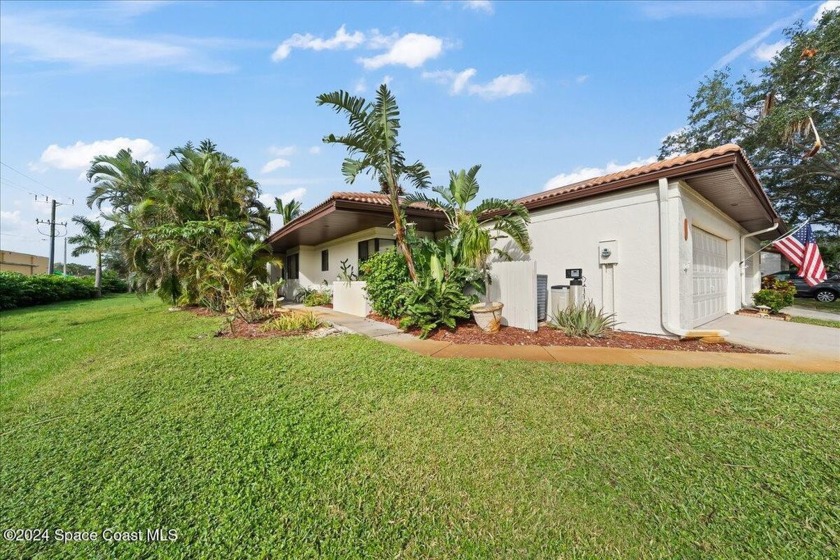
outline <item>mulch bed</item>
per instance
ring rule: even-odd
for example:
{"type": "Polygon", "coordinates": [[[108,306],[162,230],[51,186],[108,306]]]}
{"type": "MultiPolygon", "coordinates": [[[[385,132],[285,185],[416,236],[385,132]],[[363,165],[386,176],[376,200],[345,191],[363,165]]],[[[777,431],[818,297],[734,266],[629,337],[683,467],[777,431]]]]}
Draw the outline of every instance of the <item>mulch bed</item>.
{"type": "MultiPolygon", "coordinates": [[[[220,324],[220,328],[213,336],[223,338],[246,338],[250,339],[261,338],[268,338],[287,337],[307,335],[315,331],[296,331],[262,330],[263,322],[253,323],[248,323],[237,317],[233,322],[233,333],[226,322],[220,324]]],[[[195,306],[190,306],[182,309],[203,317],[217,317],[222,320],[228,316],[225,314],[216,312],[206,308],[195,306]]],[[[274,314],[275,316],[282,312],[279,308],[274,314]]]]}
{"type": "MultiPolygon", "coordinates": [[[[462,322],[453,330],[447,328],[435,330],[428,338],[432,340],[461,344],[530,345],[548,346],[604,347],[634,349],[673,350],[696,352],[772,353],[725,342],[717,344],[709,344],[696,340],[681,340],[674,338],[646,335],[622,331],[612,331],[606,336],[599,338],[575,337],[567,336],[563,332],[543,325],[535,332],[503,326],[497,334],[486,333],[472,322],[462,322]]],[[[399,321],[372,314],[370,319],[387,323],[399,327],[399,321]]],[[[419,329],[408,329],[409,334],[419,335],[419,329]]]]}

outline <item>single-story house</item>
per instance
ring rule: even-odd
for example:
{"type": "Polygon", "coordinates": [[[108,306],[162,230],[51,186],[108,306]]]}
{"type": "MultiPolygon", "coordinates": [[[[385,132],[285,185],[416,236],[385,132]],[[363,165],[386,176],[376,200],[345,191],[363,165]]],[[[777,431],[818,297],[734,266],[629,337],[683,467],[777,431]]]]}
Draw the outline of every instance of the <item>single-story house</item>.
{"type": "MultiPolygon", "coordinates": [[[[532,252],[513,258],[532,262],[537,275],[547,276],[548,285],[569,284],[565,270],[582,268],[586,298],[616,315],[622,329],[653,334],[683,334],[748,304],[760,285],[759,240],[774,239],[786,228],[767,196],[742,150],[736,145],[726,145],[599,177],[519,198],[531,213],[532,252]]],[[[394,245],[389,205],[385,195],[340,192],[270,235],[268,240],[276,254],[284,255],[288,288],[336,281],[340,261],[345,259],[356,268],[371,253],[394,245]]],[[[422,206],[409,207],[406,215],[420,233],[437,238],[446,235],[445,222],[438,212],[422,206]]],[[[539,302],[533,301],[534,315],[539,302]]]]}

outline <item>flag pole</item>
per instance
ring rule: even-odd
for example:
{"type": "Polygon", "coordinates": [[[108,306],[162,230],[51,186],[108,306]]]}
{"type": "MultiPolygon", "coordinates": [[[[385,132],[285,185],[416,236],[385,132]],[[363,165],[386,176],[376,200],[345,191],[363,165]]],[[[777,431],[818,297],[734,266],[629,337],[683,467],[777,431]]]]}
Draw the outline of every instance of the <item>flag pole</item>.
{"type": "Polygon", "coordinates": [[[768,247],[796,233],[809,224],[811,218],[809,218],[795,229],[769,242],[768,244],[743,259],[740,264],[744,263],[753,256],[758,253],[759,253],[768,247]]]}

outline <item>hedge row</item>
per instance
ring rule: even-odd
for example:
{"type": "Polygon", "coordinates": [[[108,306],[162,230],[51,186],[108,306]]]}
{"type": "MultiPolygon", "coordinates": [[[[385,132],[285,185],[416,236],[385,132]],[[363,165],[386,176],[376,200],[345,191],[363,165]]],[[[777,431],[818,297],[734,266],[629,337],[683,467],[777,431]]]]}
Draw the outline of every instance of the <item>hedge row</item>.
{"type": "MultiPolygon", "coordinates": [[[[0,272],[0,310],[17,308],[62,301],[94,298],[96,294],[93,277],[83,277],[39,275],[28,276],[13,272],[0,272]]],[[[105,273],[102,279],[102,293],[126,293],[128,289],[126,282],[112,274],[105,273]]]]}

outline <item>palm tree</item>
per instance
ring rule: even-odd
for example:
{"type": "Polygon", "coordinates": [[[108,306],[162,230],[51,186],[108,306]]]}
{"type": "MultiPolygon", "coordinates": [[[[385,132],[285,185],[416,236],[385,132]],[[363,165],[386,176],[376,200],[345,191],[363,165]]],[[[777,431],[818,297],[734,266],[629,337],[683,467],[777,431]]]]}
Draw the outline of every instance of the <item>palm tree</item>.
{"type": "Polygon", "coordinates": [[[377,89],[375,102],[370,102],[341,90],[317,96],[317,104],[331,106],[337,113],[346,115],[351,130],[345,135],[337,137],[331,134],[323,138],[324,143],[345,145],[349,156],[342,163],[342,171],[348,184],[352,184],[361,173],[372,176],[381,187],[383,193],[388,195],[394,219],[395,241],[406,260],[410,276],[414,282],[418,280],[410,247],[406,239],[406,223],[400,203],[400,197],[402,193],[401,180],[405,179],[417,189],[429,187],[430,173],[420,161],[407,165],[398,140],[399,124],[399,109],[395,98],[384,83],[377,89]]]}
{"type": "Polygon", "coordinates": [[[133,159],[131,149],[122,149],[114,156],[99,155],[94,158],[86,174],[88,181],[94,184],[91,193],[87,198],[87,205],[92,208],[95,203],[100,209],[104,201],[108,201],[116,209],[122,209],[143,199],[153,177],[153,170],[148,166],[148,162],[133,159]]]}
{"type": "Polygon", "coordinates": [[[275,205],[275,210],[272,212],[280,215],[282,222],[282,226],[290,222],[302,214],[302,203],[291,198],[285,205],[280,198],[276,197],[274,198],[275,205]]]}
{"type": "Polygon", "coordinates": [[[68,242],[77,246],[72,252],[72,256],[77,257],[83,254],[95,253],[97,258],[95,280],[95,287],[97,291],[97,297],[101,296],[102,256],[111,246],[110,230],[105,230],[100,222],[96,220],[91,220],[82,216],[74,216],[72,221],[81,227],[81,233],[69,238],[68,242]]]}
{"type": "Polygon", "coordinates": [[[504,257],[510,258],[506,250],[492,247],[495,240],[507,238],[520,250],[527,253],[532,249],[527,227],[530,220],[528,211],[521,203],[511,200],[492,198],[483,200],[471,210],[468,207],[477,196],[480,188],[476,177],[481,165],[475,165],[469,170],[449,171],[450,180],[448,186],[437,186],[432,189],[442,200],[427,196],[423,193],[410,194],[405,197],[407,202],[424,202],[430,207],[442,210],[447,219],[448,228],[459,247],[464,263],[482,270],[486,281],[488,270],[487,258],[494,252],[504,257]]]}

